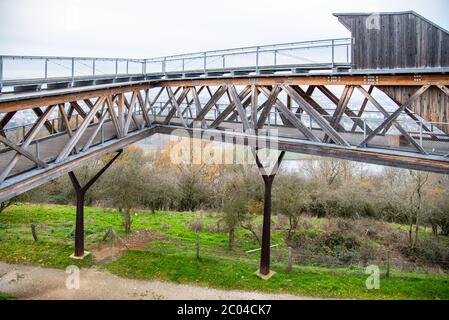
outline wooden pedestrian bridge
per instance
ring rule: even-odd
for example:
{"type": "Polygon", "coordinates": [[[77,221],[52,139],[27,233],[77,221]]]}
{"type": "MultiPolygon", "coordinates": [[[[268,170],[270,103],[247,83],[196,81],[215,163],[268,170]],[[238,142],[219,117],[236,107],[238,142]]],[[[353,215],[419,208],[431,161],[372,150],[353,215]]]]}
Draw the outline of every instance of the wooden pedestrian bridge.
{"type": "MultiPolygon", "coordinates": [[[[115,158],[85,187],[80,186],[72,171],[92,161],[156,134],[167,134],[210,137],[231,143],[250,146],[255,153],[257,166],[263,167],[256,154],[261,145],[280,151],[279,164],[285,151],[447,174],[449,169],[449,32],[414,12],[335,14],[351,33],[351,38],[313,41],[229,49],[147,59],[116,59],[73,57],[0,56],[0,201],[4,201],[66,174],[70,175],[78,197],[76,244],[76,257],[83,257],[83,195],[115,158]]],[[[271,208],[271,186],[275,173],[263,172],[266,189],[261,274],[269,273],[269,232],[271,208]]]]}

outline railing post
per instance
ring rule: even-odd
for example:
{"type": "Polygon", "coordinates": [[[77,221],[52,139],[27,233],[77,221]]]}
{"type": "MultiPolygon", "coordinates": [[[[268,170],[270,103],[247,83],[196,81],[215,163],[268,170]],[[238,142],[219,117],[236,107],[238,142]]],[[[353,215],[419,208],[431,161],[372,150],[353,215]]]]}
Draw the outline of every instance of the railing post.
{"type": "Polygon", "coordinates": [[[206,76],[207,64],[207,54],[208,53],[204,52],[204,62],[203,60],[204,66],[204,73],[206,76]]]}
{"type": "Polygon", "coordinates": [[[48,77],[48,58],[46,58],[45,61],[45,79],[49,78],[48,77]]]}
{"type": "Polygon", "coordinates": [[[72,82],[74,81],[75,69],[75,60],[73,57],[71,60],[71,64],[72,82]]]}
{"type": "Polygon", "coordinates": [[[3,58],[4,57],[0,56],[0,94],[2,90],[3,76],[3,58]]]}
{"type": "Polygon", "coordinates": [[[126,61],[126,74],[129,74],[129,61],[126,61]]]}
{"type": "Polygon", "coordinates": [[[420,130],[419,128],[420,136],[420,145],[422,148],[423,144],[423,122],[421,118],[419,121],[420,130]]]}
{"type": "Polygon", "coordinates": [[[349,52],[350,46],[348,43],[346,46],[346,59],[347,57],[346,61],[347,63],[351,62],[349,60],[349,52]]]}
{"type": "Polygon", "coordinates": [[[366,139],[367,135],[367,129],[366,131],[367,127],[366,121],[364,118],[363,123],[363,132],[364,140],[366,139]]]}
{"type": "Polygon", "coordinates": [[[277,50],[275,50],[274,53],[274,66],[277,66],[277,50]]]}
{"type": "Polygon", "coordinates": [[[115,62],[115,78],[117,78],[118,74],[118,59],[116,59],[115,62]]]}
{"type": "Polygon", "coordinates": [[[92,66],[92,73],[95,78],[96,70],[95,72],[96,66],[96,59],[93,59],[92,66]]]}
{"type": "Polygon", "coordinates": [[[147,74],[146,69],[146,61],[145,59],[142,63],[142,71],[143,75],[146,75],[147,74]]]}
{"type": "Polygon", "coordinates": [[[183,57],[182,62],[182,70],[184,73],[185,69],[185,60],[183,57]]]}
{"type": "Polygon", "coordinates": [[[36,152],[36,158],[39,159],[40,157],[40,151],[39,144],[39,140],[36,140],[35,144],[36,152]]]}
{"type": "Polygon", "coordinates": [[[223,64],[223,69],[225,69],[226,61],[225,55],[222,55],[222,59],[223,63],[222,66],[223,64]]]}
{"type": "Polygon", "coordinates": [[[259,47],[257,47],[256,50],[256,74],[259,74],[259,47]]]}
{"type": "Polygon", "coordinates": [[[164,59],[162,63],[162,71],[166,76],[167,71],[166,73],[166,57],[164,57],[164,59]]]}
{"type": "Polygon", "coordinates": [[[332,40],[332,68],[334,68],[335,62],[335,40],[332,40]]]}

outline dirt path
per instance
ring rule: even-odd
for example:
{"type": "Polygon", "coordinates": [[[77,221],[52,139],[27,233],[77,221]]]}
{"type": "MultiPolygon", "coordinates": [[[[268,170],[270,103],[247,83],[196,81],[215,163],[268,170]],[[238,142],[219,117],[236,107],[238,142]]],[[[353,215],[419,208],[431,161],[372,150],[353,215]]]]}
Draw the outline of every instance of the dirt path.
{"type": "Polygon", "coordinates": [[[79,299],[94,299],[99,300],[108,299],[112,300],[119,299],[123,300],[136,299],[150,300],[159,299],[179,300],[183,299],[202,300],[218,299],[223,300],[236,300],[250,299],[258,300],[295,299],[302,300],[311,298],[280,294],[268,294],[253,292],[219,290],[189,285],[182,285],[157,281],[132,280],[118,277],[108,272],[90,268],[81,270],[80,277],[80,288],[76,290],[69,290],[66,286],[66,281],[69,276],[64,270],[18,265],[13,265],[0,262],[0,292],[21,299],[50,299],[54,300],[79,299]]]}

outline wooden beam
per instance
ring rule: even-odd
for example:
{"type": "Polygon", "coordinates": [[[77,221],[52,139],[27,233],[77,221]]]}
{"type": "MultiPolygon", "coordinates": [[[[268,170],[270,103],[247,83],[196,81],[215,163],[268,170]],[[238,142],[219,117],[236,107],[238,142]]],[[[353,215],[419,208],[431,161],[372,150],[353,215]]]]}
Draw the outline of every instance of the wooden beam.
{"type": "Polygon", "coordinates": [[[88,127],[92,119],[103,102],[105,101],[106,97],[99,97],[94,106],[87,115],[83,122],[72,137],[70,139],[66,146],[65,146],[56,159],[56,163],[60,162],[67,158],[70,153],[74,148],[88,127]]]}
{"type": "Polygon", "coordinates": [[[299,95],[297,91],[290,86],[286,85],[281,85],[282,89],[289,95],[290,95],[295,102],[317,123],[320,127],[335,143],[346,146],[349,146],[349,143],[345,139],[341,137],[335,129],[323,118],[321,114],[317,111],[306,101],[299,95]]]}
{"type": "Polygon", "coordinates": [[[189,127],[193,127],[194,123],[197,122],[204,120],[206,116],[209,112],[216,102],[218,102],[220,98],[224,95],[228,87],[224,86],[220,86],[220,87],[217,91],[213,96],[206,104],[189,127]]]}
{"type": "Polygon", "coordinates": [[[6,137],[4,130],[5,127],[14,116],[16,114],[15,110],[14,112],[10,112],[5,115],[0,122],[0,134],[5,137],[6,137]]]}
{"type": "Polygon", "coordinates": [[[187,123],[182,114],[182,111],[180,105],[187,95],[187,94],[190,90],[190,88],[184,88],[183,93],[182,93],[180,98],[177,100],[171,88],[167,86],[167,91],[169,96],[169,100],[173,107],[164,121],[164,124],[168,125],[173,117],[176,113],[177,110],[178,112],[184,127],[187,128],[187,123]]]}
{"type": "MultiPolygon", "coordinates": [[[[210,126],[210,128],[215,128],[228,118],[227,121],[234,121],[238,118],[238,113],[235,109],[235,105],[231,102],[219,115],[215,120],[210,126]]],[[[239,97],[241,101],[245,101],[243,103],[243,107],[246,108],[251,102],[251,98],[247,96],[249,96],[251,92],[251,85],[250,87],[249,85],[244,87],[244,89],[240,92],[239,97]]]]}
{"type": "Polygon", "coordinates": [[[239,96],[234,86],[228,86],[228,92],[230,95],[232,101],[236,107],[242,122],[244,132],[248,131],[251,127],[248,121],[248,119],[245,111],[239,96]]]}
{"type": "Polygon", "coordinates": [[[0,142],[4,144],[14,150],[21,155],[27,158],[37,164],[38,167],[43,168],[47,167],[47,164],[41,160],[36,157],[32,154],[23,148],[17,145],[1,135],[0,136],[0,142]]]}
{"type": "MultiPolygon", "coordinates": [[[[47,130],[50,134],[53,134],[58,132],[56,128],[54,128],[52,124],[47,120],[46,120],[44,124],[47,130]]],[[[35,113],[37,117],[42,117],[43,113],[44,114],[40,108],[32,108],[33,112],[35,113]]]]}
{"type": "MultiPolygon", "coordinates": [[[[372,129],[367,125],[351,110],[349,108],[345,108],[345,113],[354,123],[354,125],[359,127],[363,130],[365,130],[365,125],[366,127],[366,132],[371,134],[372,130],[372,129]]],[[[338,106],[341,100],[340,98],[340,100],[325,86],[318,86],[319,90],[330,100],[337,106],[338,106]]],[[[338,131],[344,131],[344,129],[341,125],[338,131]]]]}
{"type": "MultiPolygon", "coordinates": [[[[387,117],[382,124],[375,129],[372,133],[368,135],[364,141],[358,147],[363,147],[367,146],[368,142],[370,141],[377,135],[386,127],[395,122],[395,121],[404,110],[405,108],[409,108],[417,98],[421,96],[431,85],[423,86],[417,91],[400,107],[392,114],[387,117]]],[[[426,153],[420,145],[406,132],[405,138],[406,136],[410,142],[422,153],[426,153]]]]}
{"type": "MultiPolygon", "coordinates": [[[[368,104],[369,100],[369,99],[365,97],[363,102],[362,103],[362,104],[357,115],[357,118],[361,118],[368,104]]],[[[371,85],[368,90],[368,93],[371,95],[374,89],[374,86],[371,85]]],[[[357,127],[357,123],[354,123],[352,129],[351,127],[351,132],[355,132],[355,131],[357,127]]],[[[362,130],[364,130],[363,128],[362,130]]]]}
{"type": "MultiPolygon", "coordinates": [[[[28,132],[24,141],[21,145],[22,149],[27,149],[42,127],[50,115],[56,107],[54,104],[53,106],[47,107],[44,113],[39,117],[37,121],[28,132]]],[[[8,176],[11,171],[17,163],[21,155],[17,152],[10,161],[6,167],[0,175],[0,186],[8,176]]]]}
{"type": "Polygon", "coordinates": [[[277,100],[278,94],[280,93],[281,89],[279,85],[275,85],[271,91],[271,93],[267,100],[263,105],[263,108],[258,120],[257,127],[259,129],[261,129],[264,125],[267,119],[270,115],[272,109],[274,105],[277,100]]]}

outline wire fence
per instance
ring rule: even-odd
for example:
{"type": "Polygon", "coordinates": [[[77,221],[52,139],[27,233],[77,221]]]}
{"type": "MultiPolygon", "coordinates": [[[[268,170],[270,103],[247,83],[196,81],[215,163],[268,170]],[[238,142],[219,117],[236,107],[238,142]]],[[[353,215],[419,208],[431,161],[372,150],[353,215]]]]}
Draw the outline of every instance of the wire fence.
{"type": "MultiPolygon", "coordinates": [[[[368,266],[377,266],[385,273],[392,271],[413,273],[434,274],[449,274],[449,258],[430,258],[416,255],[404,256],[396,251],[384,249],[380,250],[373,250],[371,257],[347,256],[339,256],[335,251],[327,254],[306,252],[298,248],[289,247],[284,243],[273,244],[271,251],[271,259],[273,264],[280,268],[290,269],[294,267],[316,267],[332,269],[363,270],[368,266]]],[[[247,264],[253,264],[256,268],[259,262],[260,250],[256,242],[250,251],[247,243],[244,245],[236,243],[233,249],[229,250],[227,237],[214,241],[202,239],[201,231],[198,238],[194,232],[188,237],[151,229],[159,236],[142,236],[142,242],[138,247],[134,247],[135,243],[131,239],[136,232],[127,237],[120,232],[130,249],[145,250],[162,254],[184,254],[190,252],[195,260],[195,252],[201,256],[213,255],[232,260],[234,262],[243,262],[247,264]]],[[[0,223],[0,242],[9,239],[16,239],[20,238],[33,241],[32,225],[41,241],[63,242],[72,241],[74,237],[75,222],[53,223],[0,223]]],[[[100,245],[108,228],[94,226],[86,224],[86,238],[88,245],[100,245]]],[[[136,231],[145,231],[148,229],[136,229],[136,231]]]]}

